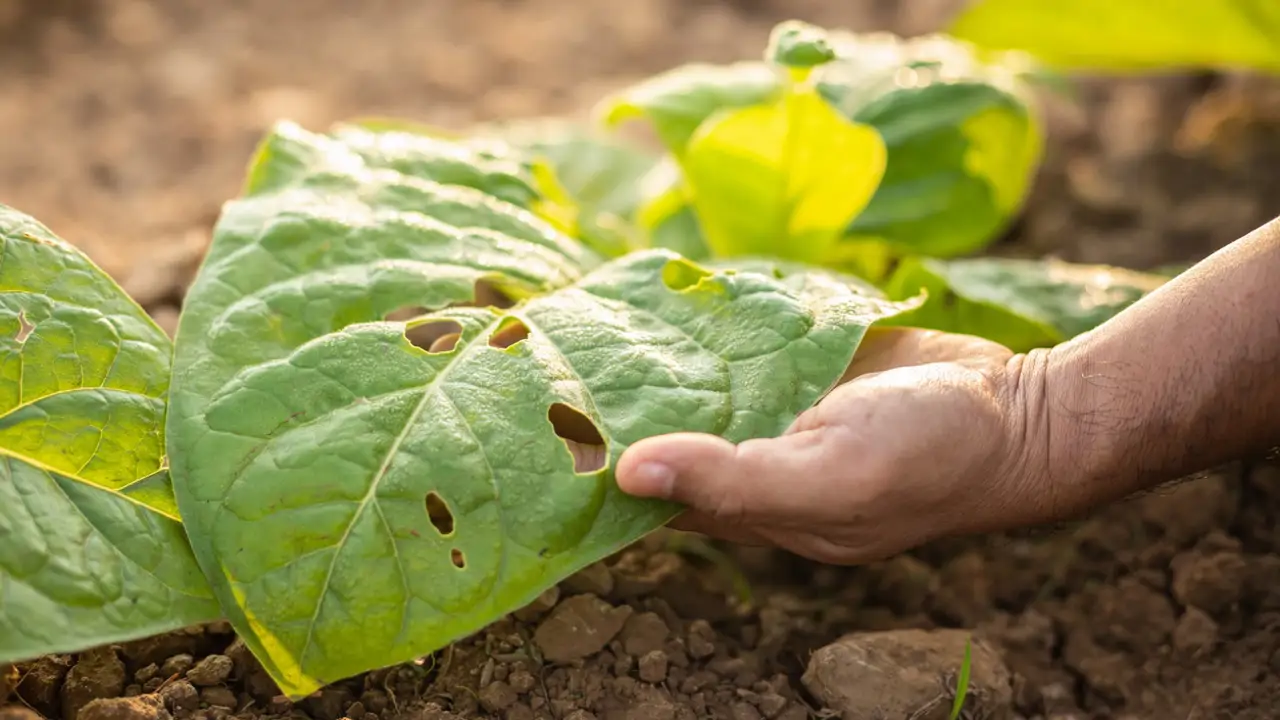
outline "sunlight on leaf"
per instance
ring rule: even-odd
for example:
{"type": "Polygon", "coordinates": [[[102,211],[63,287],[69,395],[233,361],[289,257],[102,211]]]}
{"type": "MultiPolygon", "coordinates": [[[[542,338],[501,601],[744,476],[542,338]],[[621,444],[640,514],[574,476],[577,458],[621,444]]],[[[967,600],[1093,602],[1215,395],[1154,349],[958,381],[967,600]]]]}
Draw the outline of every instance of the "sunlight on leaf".
{"type": "Polygon", "coordinates": [[[886,160],[884,144],[875,128],[847,121],[813,90],[803,89],[787,93],[775,103],[730,111],[704,123],[690,142],[683,164],[692,196],[692,203],[709,246],[719,256],[759,254],[814,261],[822,258],[847,225],[869,201],[883,173],[886,160]]]}
{"type": "Polygon", "coordinates": [[[1017,352],[1053,345],[1097,327],[1165,282],[1165,277],[1099,265],[1081,265],[1052,260],[979,258],[947,261],[915,258],[904,260],[884,287],[889,298],[914,297],[923,287],[930,297],[922,307],[889,320],[884,324],[927,328],[974,335],[994,340],[1017,352]]]}
{"type": "Polygon", "coordinates": [[[665,250],[646,250],[605,262],[524,208],[539,202],[535,185],[522,205],[497,199],[489,188],[510,189],[512,175],[500,157],[407,134],[346,130],[321,136],[284,123],[264,145],[274,149],[250,173],[276,180],[224,206],[210,251],[184,306],[168,420],[173,484],[194,549],[234,627],[283,690],[293,698],[359,672],[421,657],[526,604],[557,581],[663,525],[679,508],[621,494],[611,474],[623,449],[642,438],[677,430],[714,433],[735,441],[779,434],[838,380],[869,324],[912,307],[865,295],[820,274],[783,279],[755,272],[715,272],[665,250]],[[477,306],[472,294],[485,281],[523,299],[511,307],[477,306]],[[431,337],[411,343],[409,331],[432,326],[431,337]]]}
{"type": "Polygon", "coordinates": [[[1063,69],[1115,72],[1142,72],[1206,67],[1280,72],[1280,4],[1272,0],[1134,0],[1062,0],[1051,5],[1021,0],[976,0],[957,18],[950,30],[954,36],[990,50],[1023,50],[1045,63],[1063,69]]]}
{"type": "Polygon", "coordinates": [[[690,64],[660,74],[605,99],[598,104],[595,114],[610,128],[630,119],[643,118],[650,122],[669,152],[681,157],[690,140],[703,122],[719,111],[764,103],[777,96],[782,89],[782,78],[776,67],[761,62],[742,62],[729,65],[690,64]]]}
{"type": "Polygon", "coordinates": [[[217,618],[219,611],[187,545],[162,464],[164,453],[163,419],[169,379],[171,344],[164,333],[98,266],[35,219],[0,205],[0,361],[0,663],[134,639],[217,618]]]}

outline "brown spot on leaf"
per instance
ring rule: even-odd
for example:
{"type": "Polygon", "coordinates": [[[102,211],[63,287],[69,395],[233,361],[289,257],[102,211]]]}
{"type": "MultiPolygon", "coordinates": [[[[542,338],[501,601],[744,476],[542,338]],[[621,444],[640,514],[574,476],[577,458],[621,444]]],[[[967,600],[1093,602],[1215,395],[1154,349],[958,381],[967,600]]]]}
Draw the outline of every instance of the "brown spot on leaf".
{"type": "Polygon", "coordinates": [[[465,557],[461,550],[457,548],[453,548],[451,551],[451,560],[454,566],[460,569],[464,569],[466,565],[465,557]]]}
{"type": "Polygon", "coordinates": [[[594,473],[604,468],[607,463],[607,451],[603,437],[594,422],[582,412],[564,403],[553,403],[548,410],[548,417],[557,436],[564,441],[573,458],[575,473],[594,473]]]}

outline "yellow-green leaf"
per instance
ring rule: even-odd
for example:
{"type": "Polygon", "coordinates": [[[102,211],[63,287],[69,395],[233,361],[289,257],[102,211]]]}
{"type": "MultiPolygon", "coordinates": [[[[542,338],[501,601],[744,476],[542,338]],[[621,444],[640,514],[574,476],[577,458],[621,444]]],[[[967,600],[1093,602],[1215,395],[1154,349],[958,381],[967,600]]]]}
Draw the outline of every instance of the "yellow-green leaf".
{"type": "Polygon", "coordinates": [[[694,208],[711,249],[720,256],[769,255],[808,261],[818,261],[871,198],[883,174],[886,161],[885,145],[875,128],[847,120],[816,92],[807,88],[786,93],[776,102],[723,112],[704,123],[693,136],[683,161],[694,208]]]}
{"type": "Polygon", "coordinates": [[[0,205],[0,663],[128,640],[216,618],[219,610],[186,542],[163,466],[165,397],[169,382],[171,345],[167,337],[127,295],[81,252],[30,217],[0,205]]]}
{"type": "Polygon", "coordinates": [[[1021,50],[1033,54],[1044,63],[1064,69],[1129,72],[1192,67],[1236,68],[1280,72],[1280,4],[1272,0],[1063,0],[1051,3],[1022,0],[977,0],[954,23],[951,34],[984,48],[996,50],[1021,50]]]}

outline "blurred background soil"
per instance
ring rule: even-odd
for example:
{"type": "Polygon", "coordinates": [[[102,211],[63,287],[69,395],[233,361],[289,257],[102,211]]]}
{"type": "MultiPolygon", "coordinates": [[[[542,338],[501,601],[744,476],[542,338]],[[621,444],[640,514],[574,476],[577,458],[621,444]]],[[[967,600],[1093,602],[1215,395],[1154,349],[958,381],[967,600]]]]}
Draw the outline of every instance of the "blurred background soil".
{"type": "MultiPolygon", "coordinates": [[[[970,717],[1111,718],[1280,718],[1280,473],[1264,463],[1246,463],[1115,508],[1053,533],[947,542],[866,569],[823,568],[775,553],[738,552],[757,594],[745,611],[729,601],[718,569],[651,542],[610,560],[546,597],[546,603],[460,644],[447,663],[383,670],[334,687],[296,707],[283,703],[223,625],[22,666],[21,704],[0,712],[7,720],[31,709],[68,720],[278,716],[304,720],[475,717],[635,720],[767,719],[904,717],[885,710],[898,693],[947,696],[930,671],[950,636],[885,635],[887,646],[844,648],[883,661],[905,647],[924,676],[865,687],[862,706],[830,688],[860,688],[839,653],[813,651],[849,631],[975,627],[994,656],[981,655],[990,685],[970,717]],[[596,623],[618,636],[605,649],[557,648],[563,662],[523,651],[551,621],[596,623]],[[91,699],[121,697],[130,702],[79,713],[91,699]]],[[[755,58],[776,21],[796,17],[828,26],[915,34],[942,29],[959,0],[362,0],[0,0],[0,202],[35,215],[110,271],[168,328],[221,205],[237,192],[249,154],[272,121],[289,117],[315,130],[351,116],[394,115],[459,129],[489,119],[547,115],[583,116],[607,91],[684,62],[755,58]]],[[[1080,78],[1071,97],[1045,97],[1050,149],[1025,211],[995,251],[1146,268],[1194,262],[1280,211],[1280,81],[1199,72],[1137,79],[1080,78]]]]}

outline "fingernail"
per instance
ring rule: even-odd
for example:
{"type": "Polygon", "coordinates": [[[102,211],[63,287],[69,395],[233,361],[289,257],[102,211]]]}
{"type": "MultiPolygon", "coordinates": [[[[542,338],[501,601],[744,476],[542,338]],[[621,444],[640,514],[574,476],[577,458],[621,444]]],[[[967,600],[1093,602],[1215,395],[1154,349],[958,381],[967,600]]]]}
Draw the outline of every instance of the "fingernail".
{"type": "Polygon", "coordinates": [[[672,492],[676,475],[675,470],[664,464],[650,461],[642,463],[636,468],[633,474],[634,480],[632,490],[634,494],[652,497],[669,498],[672,492]]]}

